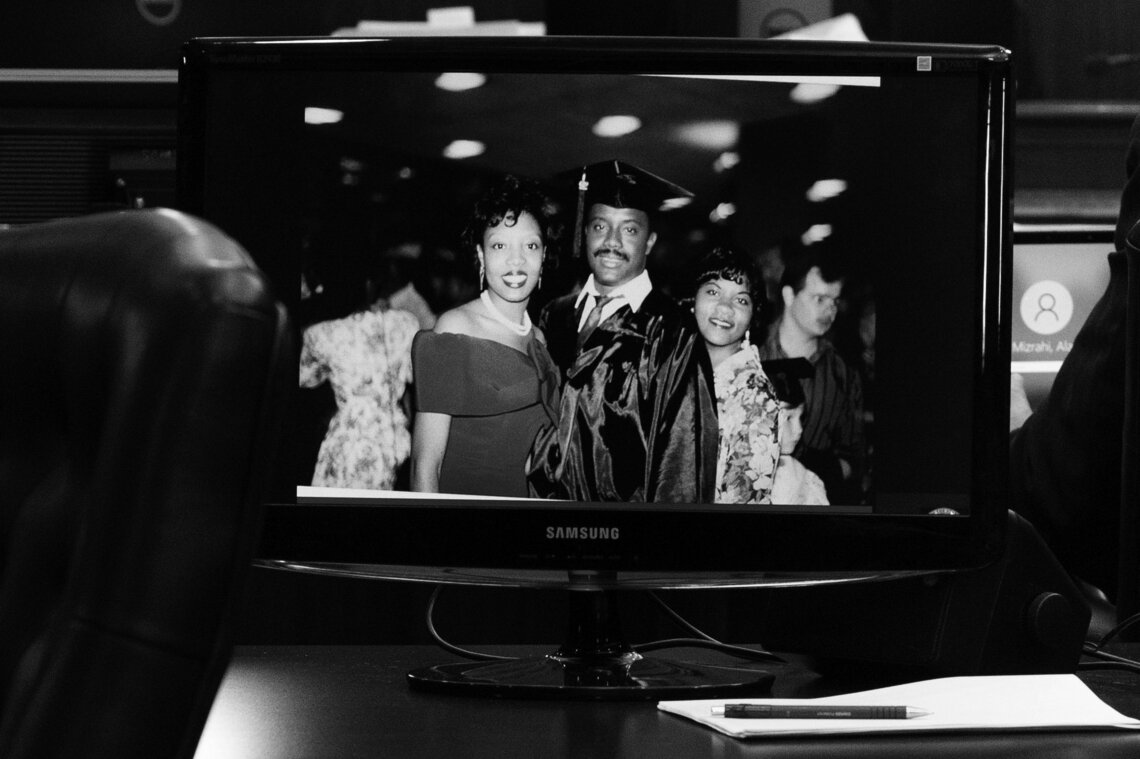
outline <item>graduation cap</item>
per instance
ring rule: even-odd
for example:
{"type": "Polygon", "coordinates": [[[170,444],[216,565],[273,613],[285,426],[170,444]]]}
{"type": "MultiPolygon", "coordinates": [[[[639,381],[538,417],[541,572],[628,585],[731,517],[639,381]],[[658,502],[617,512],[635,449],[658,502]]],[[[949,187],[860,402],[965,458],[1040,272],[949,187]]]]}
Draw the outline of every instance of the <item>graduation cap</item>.
{"type": "Polygon", "coordinates": [[[802,404],[806,400],[800,380],[811,377],[815,371],[808,358],[797,358],[762,360],[761,364],[765,373],[772,383],[778,400],[794,407],[802,404]]]}
{"type": "Polygon", "coordinates": [[[578,197],[575,224],[574,255],[579,255],[581,240],[581,231],[586,209],[596,202],[616,208],[633,208],[652,215],[660,211],[688,205],[694,194],[680,186],[635,165],[615,159],[605,161],[588,165],[569,173],[577,180],[578,197]]]}

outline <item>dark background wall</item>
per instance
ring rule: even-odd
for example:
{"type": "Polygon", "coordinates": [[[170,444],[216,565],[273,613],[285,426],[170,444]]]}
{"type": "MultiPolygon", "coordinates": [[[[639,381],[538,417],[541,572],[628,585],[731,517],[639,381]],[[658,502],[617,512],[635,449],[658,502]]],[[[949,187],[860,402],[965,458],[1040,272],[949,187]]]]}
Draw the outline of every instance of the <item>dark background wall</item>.
{"type": "MultiPolygon", "coordinates": [[[[175,76],[181,42],[195,36],[266,35],[325,35],[363,19],[423,21],[429,8],[445,4],[428,0],[339,0],[304,2],[193,0],[91,0],[82,4],[8,0],[0,10],[0,71],[0,116],[0,224],[23,224],[114,207],[172,205],[177,91],[175,76]],[[45,81],[14,75],[12,70],[85,71],[81,84],[72,79],[45,81]],[[140,79],[139,70],[157,70],[160,76],[140,79]]],[[[738,0],[624,0],[480,0],[472,3],[478,21],[513,19],[544,22],[551,35],[755,36],[788,28],[797,15],[810,21],[822,15],[855,13],[871,40],[998,43],[1013,49],[1017,64],[1020,102],[1016,146],[1016,205],[1023,218],[1062,217],[1109,221],[1121,182],[1120,162],[1131,118],[1140,100],[1140,63],[1112,68],[1090,64],[1112,55],[1140,53],[1140,4],[1127,0],[1099,0],[1078,5],[1060,0],[753,0],[743,17],[738,0]],[[769,14],[755,12],[756,7],[773,8],[769,14]]]]}
{"type": "MultiPolygon", "coordinates": [[[[430,8],[464,4],[423,0],[254,0],[89,0],[79,3],[8,0],[0,12],[0,67],[73,68],[177,68],[181,42],[197,36],[270,36],[327,35],[342,27],[352,27],[361,19],[424,21],[430,8]]],[[[546,10],[543,0],[482,0],[474,3],[478,20],[518,19],[525,21],[542,21],[546,10]]]]}

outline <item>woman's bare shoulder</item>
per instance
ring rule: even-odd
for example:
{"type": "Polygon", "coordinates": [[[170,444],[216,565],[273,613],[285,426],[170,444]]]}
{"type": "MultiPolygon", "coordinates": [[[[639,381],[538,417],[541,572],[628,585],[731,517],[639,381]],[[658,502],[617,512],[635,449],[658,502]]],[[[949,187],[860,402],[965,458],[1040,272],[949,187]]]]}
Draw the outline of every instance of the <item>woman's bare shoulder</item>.
{"type": "Polygon", "coordinates": [[[432,330],[437,333],[447,333],[477,336],[478,332],[472,307],[473,301],[448,310],[439,316],[432,330]]]}

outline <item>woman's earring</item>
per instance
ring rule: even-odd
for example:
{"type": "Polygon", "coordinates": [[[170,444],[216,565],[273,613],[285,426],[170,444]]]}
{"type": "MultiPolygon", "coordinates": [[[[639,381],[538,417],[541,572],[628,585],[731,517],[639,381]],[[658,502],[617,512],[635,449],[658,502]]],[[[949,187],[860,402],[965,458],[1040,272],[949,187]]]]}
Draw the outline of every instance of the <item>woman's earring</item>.
{"type": "Polygon", "coordinates": [[[482,292],[486,287],[486,280],[484,264],[480,260],[479,271],[479,288],[482,292]]]}
{"type": "Polygon", "coordinates": [[[746,329],[743,337],[742,344],[742,348],[748,348],[750,345],[750,329],[746,329]]]}

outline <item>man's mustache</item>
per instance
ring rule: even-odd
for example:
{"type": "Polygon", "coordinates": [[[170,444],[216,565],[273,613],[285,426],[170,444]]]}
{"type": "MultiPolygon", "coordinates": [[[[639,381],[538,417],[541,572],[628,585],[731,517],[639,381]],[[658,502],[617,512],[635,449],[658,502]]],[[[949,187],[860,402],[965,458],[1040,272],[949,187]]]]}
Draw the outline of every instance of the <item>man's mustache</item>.
{"type": "Polygon", "coordinates": [[[607,247],[596,249],[593,254],[595,257],[601,255],[610,255],[621,258],[622,260],[629,261],[629,256],[624,251],[607,247]]]}

